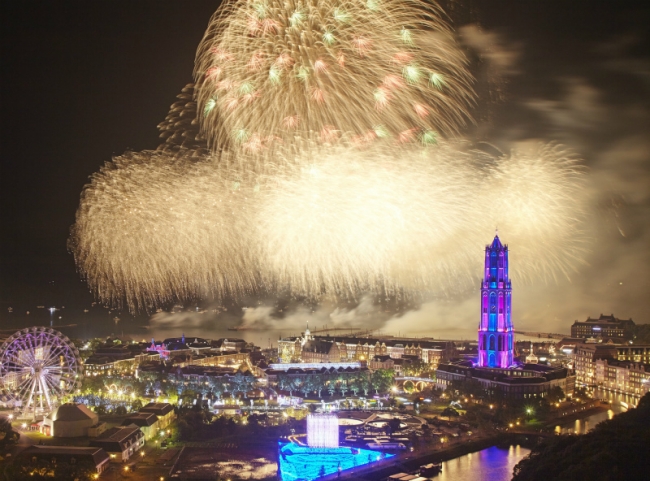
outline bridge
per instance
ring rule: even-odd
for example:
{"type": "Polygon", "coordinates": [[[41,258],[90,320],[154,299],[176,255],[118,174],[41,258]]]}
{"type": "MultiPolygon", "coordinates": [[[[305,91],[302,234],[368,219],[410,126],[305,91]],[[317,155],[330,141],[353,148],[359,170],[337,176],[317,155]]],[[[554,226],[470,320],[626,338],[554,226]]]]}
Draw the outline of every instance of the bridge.
{"type": "Polygon", "coordinates": [[[570,336],[570,334],[554,333],[537,332],[525,331],[520,331],[516,330],[515,333],[517,335],[521,335],[531,337],[536,337],[542,339],[553,339],[560,340],[570,336]]]}
{"type": "Polygon", "coordinates": [[[360,336],[369,335],[377,329],[366,330],[362,330],[358,328],[321,328],[323,329],[311,330],[311,334],[333,333],[342,332],[347,332],[346,336],[360,336]]]}
{"type": "Polygon", "coordinates": [[[427,388],[428,385],[435,383],[435,379],[418,377],[405,376],[403,377],[395,377],[395,381],[401,384],[403,389],[416,392],[420,392],[427,388]]]}

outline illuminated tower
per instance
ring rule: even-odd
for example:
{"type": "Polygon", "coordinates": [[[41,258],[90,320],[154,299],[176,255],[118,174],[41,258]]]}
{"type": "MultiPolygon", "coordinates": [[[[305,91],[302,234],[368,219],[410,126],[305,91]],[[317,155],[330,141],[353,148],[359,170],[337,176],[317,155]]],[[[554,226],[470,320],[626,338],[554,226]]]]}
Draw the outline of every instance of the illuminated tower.
{"type": "Polygon", "coordinates": [[[481,318],[478,331],[479,355],[478,361],[480,367],[488,367],[507,368],[513,364],[514,352],[514,332],[511,315],[511,284],[508,273],[508,247],[501,244],[497,234],[491,245],[486,246],[485,253],[485,270],[481,288],[481,318]]]}

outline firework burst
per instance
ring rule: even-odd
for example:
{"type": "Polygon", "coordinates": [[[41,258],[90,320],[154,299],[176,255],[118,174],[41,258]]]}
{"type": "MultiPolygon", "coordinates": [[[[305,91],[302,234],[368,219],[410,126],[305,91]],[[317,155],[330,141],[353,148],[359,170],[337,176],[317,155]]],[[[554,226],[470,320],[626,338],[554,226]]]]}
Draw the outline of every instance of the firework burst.
{"type": "Polygon", "coordinates": [[[547,278],[570,269],[580,257],[581,177],[574,156],[556,146],[540,146],[530,151],[495,157],[443,144],[436,147],[400,147],[379,141],[363,149],[341,146],[326,148],[313,144],[296,156],[288,150],[256,171],[249,170],[250,160],[223,155],[196,163],[189,152],[127,154],[106,165],[85,189],[70,242],[78,265],[99,297],[113,303],[125,300],[131,309],[154,305],[160,301],[201,296],[240,296],[256,290],[288,290],[294,295],[315,298],[323,296],[354,297],[365,291],[453,291],[466,288],[476,276],[476,257],[484,240],[497,225],[505,230],[518,265],[518,278],[547,278]]]}
{"type": "Polygon", "coordinates": [[[195,161],[193,151],[180,150],[177,154],[146,151],[138,153],[128,152],[105,165],[84,189],[69,242],[79,269],[96,295],[104,301],[119,304],[126,302],[131,309],[146,308],[161,302],[197,296],[221,297],[230,293],[242,294],[255,288],[257,275],[256,262],[259,258],[249,244],[251,236],[248,210],[252,192],[245,192],[240,185],[249,185],[240,169],[232,167],[226,158],[195,161]]]}
{"type": "Polygon", "coordinates": [[[225,3],[212,19],[198,51],[195,74],[198,90],[198,102],[205,134],[213,147],[240,149],[251,136],[283,141],[295,145],[296,138],[329,143],[334,139],[329,133],[333,130],[341,134],[358,135],[380,127],[386,135],[403,140],[403,132],[412,132],[407,141],[421,140],[429,132],[439,132],[444,135],[455,134],[469,117],[467,109],[474,97],[465,58],[455,44],[450,27],[441,19],[442,13],[435,4],[418,0],[370,0],[366,2],[338,0],[254,0],[240,1],[233,0],[225,3]]]}

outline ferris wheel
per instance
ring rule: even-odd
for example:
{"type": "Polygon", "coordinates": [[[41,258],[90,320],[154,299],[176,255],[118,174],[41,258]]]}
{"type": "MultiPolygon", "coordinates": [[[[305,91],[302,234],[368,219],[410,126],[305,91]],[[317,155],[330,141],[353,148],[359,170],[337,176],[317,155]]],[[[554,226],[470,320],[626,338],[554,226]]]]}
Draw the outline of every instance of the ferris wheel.
{"type": "Polygon", "coordinates": [[[65,395],[73,391],[80,381],[82,373],[82,363],[77,349],[67,336],[53,329],[44,327],[31,327],[19,331],[10,336],[0,347],[0,383],[4,392],[14,400],[14,406],[22,408],[23,414],[33,411],[34,415],[51,411],[57,406],[65,395]]]}

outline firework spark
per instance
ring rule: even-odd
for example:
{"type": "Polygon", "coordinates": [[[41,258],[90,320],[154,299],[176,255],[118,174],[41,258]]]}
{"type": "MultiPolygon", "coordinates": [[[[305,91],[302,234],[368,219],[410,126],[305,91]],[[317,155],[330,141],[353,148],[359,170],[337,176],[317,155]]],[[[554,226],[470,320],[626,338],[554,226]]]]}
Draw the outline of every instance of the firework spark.
{"type": "Polygon", "coordinates": [[[186,156],[147,152],[119,157],[95,175],[83,195],[71,241],[78,265],[99,297],[111,303],[125,299],[131,308],[146,307],[164,300],[201,296],[239,296],[258,289],[283,289],[297,295],[317,298],[323,295],[353,297],[364,291],[451,291],[468,286],[476,274],[476,254],[496,225],[506,231],[518,268],[518,278],[545,278],[569,271],[580,257],[582,178],[574,156],[556,146],[542,145],[531,151],[496,157],[445,145],[404,148],[386,140],[362,149],[344,146],[304,149],[297,155],[287,153],[251,172],[249,160],[224,156],[197,162],[186,156]]]}
{"type": "Polygon", "coordinates": [[[398,137],[403,131],[412,131],[408,141],[416,141],[428,132],[439,132],[444,135],[456,133],[469,117],[467,109],[474,97],[464,55],[455,44],[450,27],[441,19],[442,11],[433,3],[420,0],[388,0],[360,2],[341,0],[254,0],[242,1],[232,0],[225,3],[212,19],[198,51],[195,74],[198,90],[199,111],[204,112],[203,125],[205,135],[213,146],[236,149],[242,145],[240,132],[277,139],[293,144],[296,138],[328,142],[320,133],[325,129],[333,129],[344,134],[359,135],[380,125],[387,135],[398,137]],[[300,119],[299,125],[286,119],[300,119]]]}

